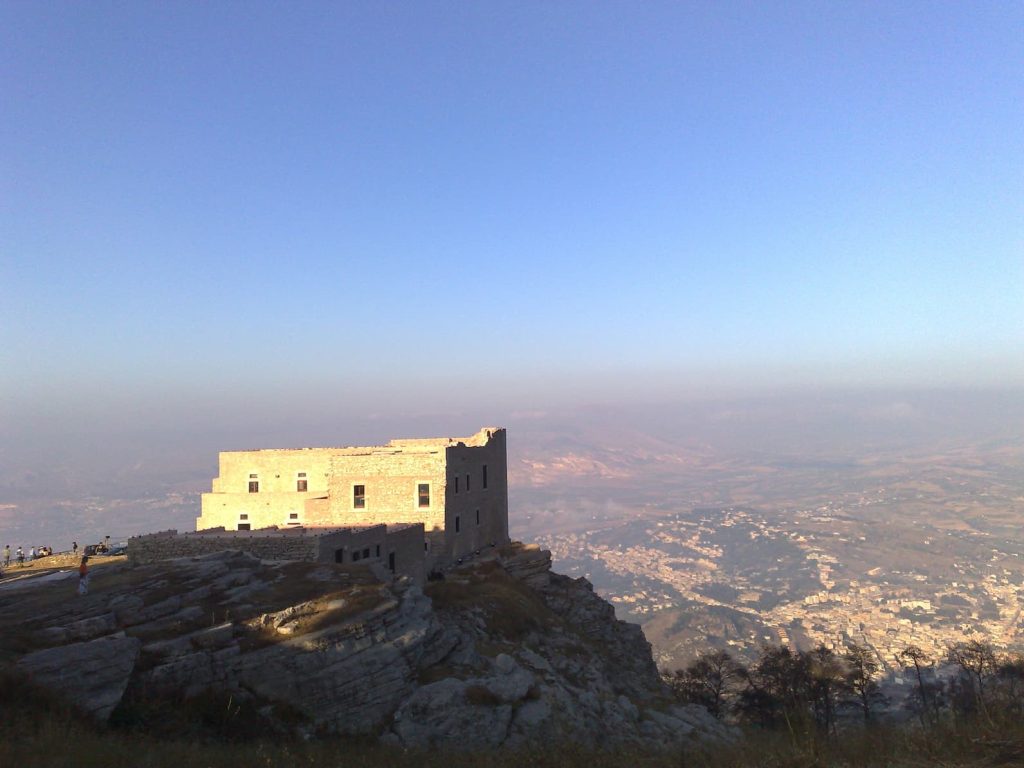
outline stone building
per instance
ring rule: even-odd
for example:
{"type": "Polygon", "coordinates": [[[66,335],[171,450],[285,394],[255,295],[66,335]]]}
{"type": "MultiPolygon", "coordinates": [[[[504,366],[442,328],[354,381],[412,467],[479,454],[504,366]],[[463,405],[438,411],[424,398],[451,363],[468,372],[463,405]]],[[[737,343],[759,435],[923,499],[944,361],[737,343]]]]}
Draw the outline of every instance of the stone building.
{"type": "Polygon", "coordinates": [[[491,545],[508,542],[507,467],[505,429],[485,428],[468,438],[394,439],[385,446],[228,451],[219,453],[219,475],[213,480],[211,493],[203,493],[197,530],[216,528],[234,531],[295,527],[310,529],[422,523],[424,527],[424,549],[427,566],[446,563],[491,545]]]}

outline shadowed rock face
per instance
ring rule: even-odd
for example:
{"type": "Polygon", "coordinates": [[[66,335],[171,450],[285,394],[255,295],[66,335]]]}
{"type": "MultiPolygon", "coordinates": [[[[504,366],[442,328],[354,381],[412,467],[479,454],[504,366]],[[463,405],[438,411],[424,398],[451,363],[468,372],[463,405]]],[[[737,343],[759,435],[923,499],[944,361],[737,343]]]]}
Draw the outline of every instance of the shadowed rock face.
{"type": "Polygon", "coordinates": [[[123,631],[93,640],[44,649],[26,655],[19,659],[18,666],[39,684],[58,690],[77,706],[100,720],[106,720],[121,700],[136,662],[141,644],[138,639],[125,636],[123,631]]]}
{"type": "Polygon", "coordinates": [[[731,733],[700,708],[672,706],[662,687],[640,628],[615,620],[612,607],[595,594],[588,583],[551,573],[548,552],[516,544],[452,573],[424,591],[404,580],[382,584],[368,569],[324,564],[263,562],[237,551],[138,567],[110,566],[96,571],[88,597],[75,596],[69,582],[0,592],[0,611],[19,626],[20,640],[0,644],[4,656],[38,684],[54,689],[100,720],[142,698],[169,695],[181,699],[213,692],[253,703],[278,730],[376,736],[393,745],[492,748],[540,741],[572,741],[590,745],[633,743],[667,748],[690,736],[729,739],[731,733]]]}

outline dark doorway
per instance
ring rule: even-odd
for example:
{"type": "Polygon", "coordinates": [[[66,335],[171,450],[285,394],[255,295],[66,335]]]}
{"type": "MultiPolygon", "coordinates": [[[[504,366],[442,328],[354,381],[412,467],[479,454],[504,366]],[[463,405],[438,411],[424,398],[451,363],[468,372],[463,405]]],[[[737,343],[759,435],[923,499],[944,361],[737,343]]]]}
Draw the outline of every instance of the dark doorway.
{"type": "Polygon", "coordinates": [[[391,572],[395,572],[396,567],[396,563],[395,552],[390,552],[388,558],[388,567],[391,572]]]}
{"type": "Polygon", "coordinates": [[[337,549],[335,552],[335,563],[343,563],[344,559],[344,549],[337,549]]]}

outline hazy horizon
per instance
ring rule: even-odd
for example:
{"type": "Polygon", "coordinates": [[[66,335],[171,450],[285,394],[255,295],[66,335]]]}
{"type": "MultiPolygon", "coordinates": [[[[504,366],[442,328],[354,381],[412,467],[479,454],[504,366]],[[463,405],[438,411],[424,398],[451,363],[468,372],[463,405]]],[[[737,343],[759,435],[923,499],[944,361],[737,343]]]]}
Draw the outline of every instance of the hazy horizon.
{"type": "MultiPolygon", "coordinates": [[[[334,408],[298,418],[286,408],[254,420],[236,412],[222,418],[204,412],[187,419],[176,413],[173,426],[117,420],[105,425],[81,420],[51,424],[49,430],[31,421],[0,436],[0,538],[33,540],[48,531],[51,545],[67,546],[72,538],[89,538],[75,529],[105,527],[111,535],[126,536],[169,527],[190,528],[198,511],[198,493],[208,490],[217,470],[217,451],[253,448],[377,444],[396,437],[466,436],[485,424],[509,429],[511,523],[517,529],[541,500],[522,467],[556,456],[574,456],[600,464],[608,456],[655,456],[666,453],[732,463],[837,462],[869,463],[890,456],[922,454],[928,450],[1019,441],[1019,424],[1024,422],[1024,390],[932,390],[813,392],[773,396],[704,398],[655,403],[608,402],[541,408],[464,408],[441,411],[401,409],[380,413],[349,413],[340,402],[334,408]],[[173,496],[173,515],[150,510],[150,504],[173,496]],[[95,520],[86,524],[82,515],[85,508],[93,508],[95,520]]],[[[605,493],[611,498],[622,492],[595,473],[589,482],[586,468],[563,489],[560,503],[571,503],[565,494],[578,493],[581,510],[605,493]]],[[[660,469],[652,463],[650,472],[668,472],[664,479],[671,481],[671,464],[660,469]]],[[[709,494],[717,482],[711,473],[705,481],[709,494]]]]}

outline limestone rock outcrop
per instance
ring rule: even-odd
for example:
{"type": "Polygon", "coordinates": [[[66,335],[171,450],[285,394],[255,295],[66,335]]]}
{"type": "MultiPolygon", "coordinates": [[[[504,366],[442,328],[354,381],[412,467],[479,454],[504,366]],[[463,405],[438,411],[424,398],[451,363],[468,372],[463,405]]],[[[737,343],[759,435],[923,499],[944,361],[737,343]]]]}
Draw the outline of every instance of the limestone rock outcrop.
{"type": "Polygon", "coordinates": [[[0,592],[0,610],[28,632],[35,650],[15,652],[15,666],[35,683],[56,690],[101,721],[147,697],[172,696],[179,700],[215,693],[250,702],[280,731],[371,736],[401,747],[491,748],[567,740],[591,746],[631,744],[668,749],[693,738],[730,739],[730,731],[700,708],[675,706],[662,686],[647,643],[638,627],[616,620],[611,606],[594,593],[588,581],[552,574],[548,552],[515,544],[468,563],[421,589],[405,579],[383,583],[366,567],[262,561],[237,551],[135,567],[99,568],[88,597],[74,596],[71,582],[0,592]],[[67,590],[65,600],[43,591],[67,590]]]}
{"type": "Polygon", "coordinates": [[[121,700],[138,656],[141,644],[138,639],[127,637],[122,631],[97,639],[44,649],[27,654],[17,661],[18,667],[41,685],[59,691],[81,709],[100,720],[106,720],[121,700]]]}

